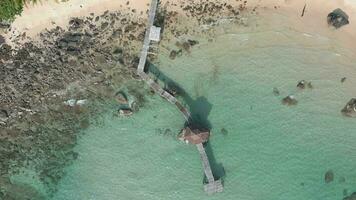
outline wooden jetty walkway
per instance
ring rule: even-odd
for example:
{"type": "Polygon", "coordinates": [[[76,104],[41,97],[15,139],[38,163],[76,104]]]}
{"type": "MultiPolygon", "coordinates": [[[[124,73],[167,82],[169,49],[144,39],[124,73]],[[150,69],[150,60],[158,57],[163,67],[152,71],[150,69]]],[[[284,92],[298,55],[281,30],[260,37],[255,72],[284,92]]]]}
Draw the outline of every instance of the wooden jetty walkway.
{"type": "MultiPolygon", "coordinates": [[[[150,78],[150,76],[144,72],[144,70],[146,63],[151,41],[153,40],[157,41],[157,38],[159,38],[159,32],[157,32],[158,28],[154,26],[154,22],[158,5],[158,0],[152,0],[150,5],[148,23],[147,28],[145,34],[144,42],[140,57],[139,64],[137,70],[138,75],[160,96],[176,106],[183,115],[186,121],[189,123],[191,119],[191,115],[188,109],[187,109],[172,95],[168,92],[163,89],[160,85],[150,78]]],[[[208,183],[204,185],[204,189],[208,194],[212,194],[218,192],[222,192],[223,188],[221,180],[215,180],[210,165],[206,152],[204,148],[203,143],[197,143],[196,146],[200,154],[204,172],[207,178],[208,183]]]]}

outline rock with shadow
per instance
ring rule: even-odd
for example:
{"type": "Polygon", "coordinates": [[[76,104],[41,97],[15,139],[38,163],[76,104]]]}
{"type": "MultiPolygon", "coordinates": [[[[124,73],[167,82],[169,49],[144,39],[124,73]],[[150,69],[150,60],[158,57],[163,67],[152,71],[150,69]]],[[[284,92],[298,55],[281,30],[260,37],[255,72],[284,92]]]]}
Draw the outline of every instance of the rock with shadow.
{"type": "Polygon", "coordinates": [[[328,24],[333,26],[337,29],[345,25],[349,24],[349,17],[344,11],[339,8],[335,9],[335,10],[328,14],[327,19],[328,24]]]}
{"type": "Polygon", "coordinates": [[[352,98],[345,106],[341,111],[341,112],[344,116],[351,117],[356,117],[356,98],[352,98]]]}

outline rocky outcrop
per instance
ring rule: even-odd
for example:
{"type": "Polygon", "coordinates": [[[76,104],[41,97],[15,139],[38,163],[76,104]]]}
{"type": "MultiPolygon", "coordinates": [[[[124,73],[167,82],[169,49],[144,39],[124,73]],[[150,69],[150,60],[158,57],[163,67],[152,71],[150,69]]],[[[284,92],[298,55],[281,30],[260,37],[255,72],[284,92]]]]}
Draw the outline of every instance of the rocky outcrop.
{"type": "Polygon", "coordinates": [[[356,98],[352,98],[345,106],[341,111],[342,114],[349,117],[356,117],[356,98]]]}
{"type": "Polygon", "coordinates": [[[335,28],[339,28],[345,25],[349,24],[349,17],[344,11],[339,8],[337,8],[332,12],[328,14],[327,19],[328,24],[334,26],[335,28]]]}

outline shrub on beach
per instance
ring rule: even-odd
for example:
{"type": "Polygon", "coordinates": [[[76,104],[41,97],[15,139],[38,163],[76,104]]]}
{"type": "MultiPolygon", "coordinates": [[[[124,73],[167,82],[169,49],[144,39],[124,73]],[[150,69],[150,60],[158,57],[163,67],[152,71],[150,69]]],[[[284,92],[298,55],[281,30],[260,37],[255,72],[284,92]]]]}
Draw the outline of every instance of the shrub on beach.
{"type": "Polygon", "coordinates": [[[24,6],[25,5],[30,2],[35,3],[39,1],[37,0],[0,0],[0,21],[8,20],[12,20],[16,17],[14,16],[21,14],[22,11],[24,6]]]}
{"type": "Polygon", "coordinates": [[[23,1],[19,0],[1,0],[0,5],[0,20],[9,20],[14,19],[14,16],[20,14],[21,14],[23,7],[23,1]]]}

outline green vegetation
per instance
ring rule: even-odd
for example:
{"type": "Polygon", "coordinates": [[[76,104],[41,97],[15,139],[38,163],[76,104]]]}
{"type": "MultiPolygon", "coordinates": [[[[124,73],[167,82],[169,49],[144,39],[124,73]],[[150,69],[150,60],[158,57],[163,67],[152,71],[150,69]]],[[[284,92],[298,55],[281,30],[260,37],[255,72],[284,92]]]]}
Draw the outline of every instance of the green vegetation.
{"type": "Polygon", "coordinates": [[[5,20],[12,20],[16,17],[14,16],[21,14],[22,11],[24,6],[30,2],[36,3],[39,0],[0,0],[0,21],[5,20]]]}

